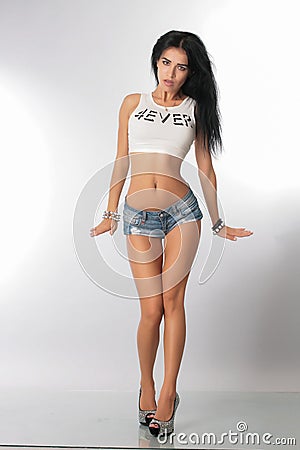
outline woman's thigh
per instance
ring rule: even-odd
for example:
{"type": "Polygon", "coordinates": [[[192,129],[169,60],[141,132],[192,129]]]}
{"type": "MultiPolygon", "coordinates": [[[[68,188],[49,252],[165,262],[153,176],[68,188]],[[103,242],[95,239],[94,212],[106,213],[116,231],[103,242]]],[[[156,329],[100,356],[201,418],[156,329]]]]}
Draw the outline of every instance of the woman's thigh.
{"type": "Polygon", "coordinates": [[[160,303],[163,299],[163,295],[177,295],[179,291],[183,294],[194,259],[197,252],[201,234],[201,220],[187,222],[176,225],[165,237],[163,246],[161,238],[138,235],[127,235],[126,239],[129,262],[137,289],[140,298],[151,297],[155,297],[160,303]]]}
{"type": "Polygon", "coordinates": [[[190,271],[199,246],[201,231],[201,220],[193,220],[195,221],[185,222],[177,225],[165,236],[164,255],[164,262],[162,270],[162,286],[165,298],[179,295],[183,296],[190,271]]]}
{"type": "Polygon", "coordinates": [[[161,305],[162,303],[162,276],[163,254],[163,247],[161,238],[130,234],[131,235],[126,235],[126,240],[127,250],[130,266],[140,299],[148,297],[154,297],[156,301],[161,305]]]}

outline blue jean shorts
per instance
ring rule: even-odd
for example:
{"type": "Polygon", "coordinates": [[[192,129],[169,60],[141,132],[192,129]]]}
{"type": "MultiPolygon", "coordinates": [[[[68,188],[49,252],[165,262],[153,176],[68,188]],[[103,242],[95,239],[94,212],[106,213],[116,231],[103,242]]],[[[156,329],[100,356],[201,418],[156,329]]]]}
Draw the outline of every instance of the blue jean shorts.
{"type": "Polygon", "coordinates": [[[185,196],[163,210],[155,211],[139,210],[134,208],[128,204],[125,197],[123,212],[123,232],[126,236],[130,234],[164,238],[175,226],[182,223],[194,221],[202,219],[203,215],[199,207],[197,199],[189,185],[189,189],[185,196]]]}

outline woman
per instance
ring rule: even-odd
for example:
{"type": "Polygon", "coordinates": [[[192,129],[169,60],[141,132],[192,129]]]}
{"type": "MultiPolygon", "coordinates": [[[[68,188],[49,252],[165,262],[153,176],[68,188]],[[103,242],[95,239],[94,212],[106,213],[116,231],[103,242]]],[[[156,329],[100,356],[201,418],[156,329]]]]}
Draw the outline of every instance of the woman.
{"type": "Polygon", "coordinates": [[[185,289],[190,271],[200,241],[202,213],[193,192],[180,174],[181,165],[193,142],[200,179],[215,235],[231,240],[251,235],[253,231],[226,226],[218,214],[216,189],[217,185],[211,157],[218,149],[222,150],[221,128],[216,85],[210,62],[205,46],[198,36],[190,32],[170,31],[159,38],[153,48],[151,62],[157,85],[153,92],[127,95],[122,102],[119,114],[118,149],[110,187],[108,206],[99,225],[91,229],[91,237],[109,231],[114,234],[119,218],[117,211],[120,195],[128,172],[129,158],[131,165],[131,182],[125,199],[123,221],[130,264],[140,300],[141,317],[137,335],[137,342],[141,374],[139,397],[139,422],[148,425],[151,434],[171,433],[174,429],[174,415],[180,399],[175,389],[184,347],[186,332],[184,302],[185,289]],[[157,405],[155,399],[155,386],[153,371],[159,340],[159,329],[164,316],[164,379],[157,405]]]}

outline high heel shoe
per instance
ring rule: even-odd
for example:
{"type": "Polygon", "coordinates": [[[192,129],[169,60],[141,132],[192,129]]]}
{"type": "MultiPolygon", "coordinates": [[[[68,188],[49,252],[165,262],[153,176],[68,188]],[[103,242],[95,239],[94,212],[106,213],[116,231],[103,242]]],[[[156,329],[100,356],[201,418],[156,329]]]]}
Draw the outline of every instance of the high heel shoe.
{"type": "Polygon", "coordinates": [[[157,410],[142,410],[140,407],[140,402],[141,392],[142,390],[140,386],[139,393],[139,399],[138,403],[139,415],[139,423],[143,425],[149,425],[149,424],[152,419],[153,418],[148,416],[152,415],[153,417],[156,411],[157,410]]]}
{"type": "Polygon", "coordinates": [[[163,421],[155,418],[155,417],[150,421],[149,426],[150,433],[155,436],[157,436],[160,434],[164,434],[168,436],[170,434],[174,431],[174,422],[176,410],[179,404],[180,399],[178,394],[176,391],[176,396],[175,396],[173,413],[171,417],[168,421],[163,421]],[[157,424],[158,426],[157,427],[151,426],[153,424],[157,424]]]}

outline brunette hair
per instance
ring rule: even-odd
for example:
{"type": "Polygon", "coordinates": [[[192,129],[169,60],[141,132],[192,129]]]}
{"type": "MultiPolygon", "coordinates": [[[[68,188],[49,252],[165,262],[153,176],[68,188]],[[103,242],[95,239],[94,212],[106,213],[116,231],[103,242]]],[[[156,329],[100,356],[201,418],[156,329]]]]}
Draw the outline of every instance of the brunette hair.
{"type": "Polygon", "coordinates": [[[221,117],[218,101],[219,92],[212,68],[212,63],[204,44],[200,38],[196,34],[189,32],[172,30],[159,37],[153,48],[151,58],[151,68],[154,73],[157,84],[159,84],[157,73],[157,62],[164,50],[170,47],[182,48],[187,54],[189,70],[189,74],[187,79],[181,89],[184,94],[193,98],[196,102],[195,114],[196,122],[196,136],[200,136],[204,149],[215,155],[219,149],[222,153],[223,147],[221,132],[222,134],[221,117]]]}

